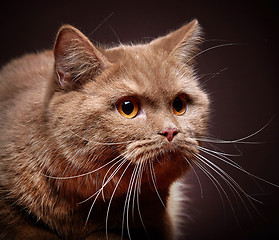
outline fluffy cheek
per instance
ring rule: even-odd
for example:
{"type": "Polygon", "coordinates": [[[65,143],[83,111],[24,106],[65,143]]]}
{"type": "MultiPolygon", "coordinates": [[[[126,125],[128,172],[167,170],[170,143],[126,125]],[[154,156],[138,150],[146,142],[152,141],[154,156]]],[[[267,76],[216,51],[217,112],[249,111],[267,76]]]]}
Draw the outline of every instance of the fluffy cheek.
{"type": "Polygon", "coordinates": [[[102,131],[103,129],[105,135],[110,139],[112,143],[122,144],[124,145],[132,142],[138,140],[148,138],[151,132],[151,130],[146,126],[146,122],[141,119],[136,118],[132,119],[128,119],[120,115],[118,112],[115,111],[109,115],[106,116],[103,120],[103,124],[102,131]]]}

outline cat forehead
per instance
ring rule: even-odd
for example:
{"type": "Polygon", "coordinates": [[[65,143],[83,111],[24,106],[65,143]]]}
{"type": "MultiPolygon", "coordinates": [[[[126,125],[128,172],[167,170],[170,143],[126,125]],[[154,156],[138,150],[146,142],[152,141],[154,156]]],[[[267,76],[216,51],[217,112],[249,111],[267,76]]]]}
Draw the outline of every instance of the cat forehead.
{"type": "Polygon", "coordinates": [[[137,46],[123,46],[116,49],[112,49],[108,55],[110,59],[114,64],[114,71],[112,74],[112,81],[118,86],[117,89],[122,92],[130,92],[131,95],[135,94],[153,97],[157,93],[172,97],[184,88],[191,76],[191,74],[187,74],[187,68],[186,68],[172,59],[164,52],[154,51],[147,46],[143,45],[137,46]]]}

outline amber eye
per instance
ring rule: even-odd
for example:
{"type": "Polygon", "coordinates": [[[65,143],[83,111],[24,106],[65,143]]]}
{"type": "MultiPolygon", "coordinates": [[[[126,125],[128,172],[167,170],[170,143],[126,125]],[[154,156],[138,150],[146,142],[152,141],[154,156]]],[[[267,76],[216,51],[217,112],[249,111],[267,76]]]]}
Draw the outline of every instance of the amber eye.
{"type": "Polygon", "coordinates": [[[137,115],[139,108],[137,102],[132,98],[125,98],[121,100],[117,103],[117,109],[119,113],[123,116],[127,118],[133,118],[137,115]]]}
{"type": "Polygon", "coordinates": [[[182,115],[186,112],[187,108],[187,103],[186,98],[182,95],[177,97],[176,97],[173,102],[173,110],[174,114],[178,116],[182,115]]]}

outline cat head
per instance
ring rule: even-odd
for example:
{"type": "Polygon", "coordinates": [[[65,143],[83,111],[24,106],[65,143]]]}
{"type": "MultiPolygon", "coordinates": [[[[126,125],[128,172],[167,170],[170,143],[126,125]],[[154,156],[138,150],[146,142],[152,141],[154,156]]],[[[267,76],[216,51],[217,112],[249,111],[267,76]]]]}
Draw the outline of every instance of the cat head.
{"type": "Polygon", "coordinates": [[[200,36],[201,32],[198,22],[194,20],[179,29],[145,44],[129,45],[121,45],[110,48],[103,48],[95,46],[78,30],[71,26],[66,25],[59,30],[54,48],[54,72],[55,90],[48,106],[49,115],[52,138],[58,153],[51,164],[56,164],[55,170],[51,175],[65,177],[85,174],[89,179],[90,184],[98,184],[103,183],[112,176],[107,185],[115,186],[120,179],[130,178],[133,171],[141,165],[142,181],[154,172],[158,181],[162,181],[158,187],[164,188],[183,175],[188,168],[187,159],[192,157],[192,153],[197,151],[197,137],[205,134],[208,114],[208,97],[200,87],[194,69],[194,58],[201,40],[200,36]]]}

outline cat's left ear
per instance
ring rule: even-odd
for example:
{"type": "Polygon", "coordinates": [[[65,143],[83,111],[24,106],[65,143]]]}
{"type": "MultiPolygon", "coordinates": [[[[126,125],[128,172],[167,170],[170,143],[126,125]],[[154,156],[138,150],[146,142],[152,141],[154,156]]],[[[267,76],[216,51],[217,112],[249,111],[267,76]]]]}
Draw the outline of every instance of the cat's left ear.
{"type": "Polygon", "coordinates": [[[110,65],[109,61],[105,58],[99,50],[90,42],[88,38],[84,35],[77,29],[69,25],[64,25],[59,29],[54,47],[55,69],[57,76],[58,82],[60,86],[63,90],[72,90],[77,88],[86,82],[93,79],[105,69],[110,65]]]}
{"type": "Polygon", "coordinates": [[[202,40],[201,33],[202,33],[201,28],[197,20],[193,20],[193,21],[170,33],[165,36],[157,38],[150,43],[155,49],[160,49],[165,51],[171,56],[176,58],[184,63],[186,62],[190,62],[199,49],[198,47],[202,40]]]}

